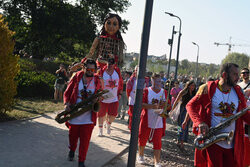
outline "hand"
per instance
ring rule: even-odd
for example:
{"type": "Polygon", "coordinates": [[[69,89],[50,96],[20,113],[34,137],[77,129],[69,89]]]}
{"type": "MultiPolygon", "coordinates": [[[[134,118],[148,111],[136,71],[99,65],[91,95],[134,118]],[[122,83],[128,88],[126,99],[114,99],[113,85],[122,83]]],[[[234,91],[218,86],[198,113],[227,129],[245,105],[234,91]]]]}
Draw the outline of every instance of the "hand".
{"type": "Polygon", "coordinates": [[[70,107],[69,103],[66,103],[64,106],[65,111],[70,111],[70,107]]]}
{"type": "Polygon", "coordinates": [[[159,107],[159,105],[157,104],[152,104],[151,106],[152,108],[150,109],[158,109],[159,107]]]}
{"type": "Polygon", "coordinates": [[[118,95],[118,100],[122,99],[121,98],[121,94],[118,95]]]}
{"type": "Polygon", "coordinates": [[[187,124],[187,122],[185,120],[182,124],[182,129],[185,129],[187,124]]]}
{"type": "Polygon", "coordinates": [[[204,123],[202,123],[198,125],[199,129],[199,133],[203,135],[206,135],[208,133],[209,129],[209,128],[207,124],[203,122],[204,123]]]}
{"type": "Polygon", "coordinates": [[[154,113],[159,114],[159,115],[162,114],[163,110],[161,109],[158,109],[154,110],[154,113]]]}

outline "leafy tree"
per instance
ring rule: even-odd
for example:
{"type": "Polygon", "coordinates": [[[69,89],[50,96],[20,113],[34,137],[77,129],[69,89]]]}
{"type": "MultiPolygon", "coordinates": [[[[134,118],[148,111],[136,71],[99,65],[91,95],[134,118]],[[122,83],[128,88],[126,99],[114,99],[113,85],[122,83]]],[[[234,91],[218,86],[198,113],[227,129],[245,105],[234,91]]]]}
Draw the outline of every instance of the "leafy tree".
{"type": "MultiPolygon", "coordinates": [[[[130,4],[127,0],[108,0],[104,1],[94,0],[90,1],[86,0],[80,1],[74,5],[62,0],[40,0],[36,1],[32,0],[3,0],[0,6],[3,10],[11,30],[16,31],[15,39],[16,39],[18,45],[16,46],[17,50],[24,48],[26,52],[34,57],[42,59],[45,57],[54,57],[58,55],[62,52],[67,56],[76,57],[82,57],[86,55],[97,32],[97,26],[101,24],[101,21],[107,13],[111,11],[118,12],[124,12],[130,4]]],[[[124,21],[124,29],[127,29],[128,21],[124,21]]]]}
{"type": "Polygon", "coordinates": [[[248,67],[249,60],[249,56],[243,53],[238,53],[234,52],[229,54],[222,60],[222,64],[227,63],[234,63],[238,65],[239,65],[240,70],[241,69],[245,67],[248,67]]]}
{"type": "Polygon", "coordinates": [[[14,79],[18,73],[20,68],[18,64],[18,60],[19,58],[18,56],[13,54],[14,47],[14,43],[13,38],[14,32],[10,31],[6,22],[5,24],[2,15],[0,15],[0,67],[0,72],[1,70],[0,76],[1,80],[0,81],[0,112],[10,110],[14,103],[14,97],[17,93],[16,89],[17,85],[16,81],[14,79]]]}

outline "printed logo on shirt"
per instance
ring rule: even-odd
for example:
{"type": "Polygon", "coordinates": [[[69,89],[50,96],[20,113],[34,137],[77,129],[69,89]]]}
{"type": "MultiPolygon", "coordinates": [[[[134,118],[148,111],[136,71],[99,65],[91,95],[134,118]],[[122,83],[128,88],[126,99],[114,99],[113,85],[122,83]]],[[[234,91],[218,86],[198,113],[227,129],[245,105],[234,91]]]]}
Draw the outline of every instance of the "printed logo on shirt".
{"type": "Polygon", "coordinates": [[[106,87],[113,88],[117,87],[116,82],[116,80],[108,80],[107,84],[108,83],[106,86],[106,87]]]}
{"type": "Polygon", "coordinates": [[[215,116],[219,116],[225,118],[227,118],[235,114],[232,113],[235,111],[235,105],[232,101],[231,104],[220,102],[219,104],[219,108],[222,113],[214,113],[215,116]]]}

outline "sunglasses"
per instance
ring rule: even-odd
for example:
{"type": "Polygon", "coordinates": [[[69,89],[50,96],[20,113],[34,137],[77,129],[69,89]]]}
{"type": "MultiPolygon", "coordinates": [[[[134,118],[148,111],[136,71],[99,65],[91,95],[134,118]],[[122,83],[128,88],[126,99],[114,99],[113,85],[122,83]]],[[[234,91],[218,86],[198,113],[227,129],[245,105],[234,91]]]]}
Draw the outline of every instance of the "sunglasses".
{"type": "Polygon", "coordinates": [[[95,69],[87,68],[86,71],[95,72],[95,69]]]}
{"type": "Polygon", "coordinates": [[[243,72],[240,74],[249,74],[249,72],[243,72]]]}

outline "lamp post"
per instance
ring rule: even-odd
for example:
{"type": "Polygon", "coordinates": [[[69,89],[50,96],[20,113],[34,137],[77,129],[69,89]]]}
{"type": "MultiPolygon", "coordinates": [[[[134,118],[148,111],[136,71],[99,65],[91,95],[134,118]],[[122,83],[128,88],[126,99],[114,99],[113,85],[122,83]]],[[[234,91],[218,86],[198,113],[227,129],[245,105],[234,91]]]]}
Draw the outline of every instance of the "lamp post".
{"type": "Polygon", "coordinates": [[[175,17],[179,19],[180,23],[179,30],[178,42],[177,51],[176,66],[175,73],[175,81],[177,78],[178,67],[179,57],[180,44],[181,34],[182,36],[181,32],[181,28],[182,22],[180,18],[180,17],[177,16],[171,13],[167,12],[164,13],[167,14],[171,16],[171,17],[175,17]]]}
{"type": "Polygon", "coordinates": [[[174,35],[176,33],[175,30],[175,26],[173,26],[172,34],[172,38],[168,40],[168,44],[170,45],[170,50],[169,59],[168,66],[167,79],[169,79],[170,69],[171,61],[172,49],[173,45],[174,35]]]}
{"type": "Polygon", "coordinates": [[[198,77],[198,72],[197,74],[198,70],[198,65],[199,51],[199,45],[194,42],[191,42],[198,47],[197,56],[196,64],[195,73],[196,77],[198,77]]]}

